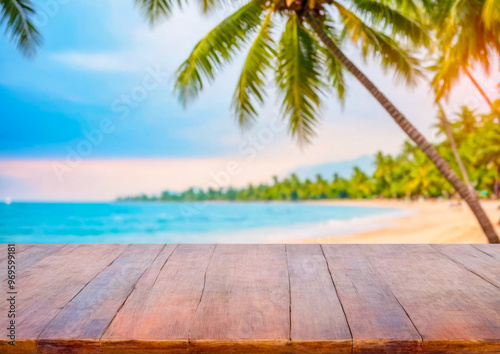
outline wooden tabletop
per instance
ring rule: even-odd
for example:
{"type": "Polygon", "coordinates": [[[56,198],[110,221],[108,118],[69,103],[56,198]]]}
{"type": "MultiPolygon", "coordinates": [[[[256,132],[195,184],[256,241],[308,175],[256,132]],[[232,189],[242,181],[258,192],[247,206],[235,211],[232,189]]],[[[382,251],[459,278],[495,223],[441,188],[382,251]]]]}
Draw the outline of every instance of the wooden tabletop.
{"type": "Polygon", "coordinates": [[[0,308],[0,353],[59,353],[72,352],[151,353],[159,352],[180,353],[266,353],[417,352],[500,352],[500,245],[492,245],[169,245],[50,244],[36,245],[16,245],[16,324],[16,347],[9,345],[6,330],[9,326],[7,294],[7,245],[0,245],[0,274],[2,281],[0,308]]]}

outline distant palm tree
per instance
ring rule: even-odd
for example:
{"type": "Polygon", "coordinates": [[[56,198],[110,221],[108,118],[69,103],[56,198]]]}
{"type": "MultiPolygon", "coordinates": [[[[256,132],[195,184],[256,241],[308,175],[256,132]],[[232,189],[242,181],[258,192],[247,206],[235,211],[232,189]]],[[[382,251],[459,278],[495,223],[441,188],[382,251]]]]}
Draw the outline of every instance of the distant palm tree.
{"type": "Polygon", "coordinates": [[[18,50],[28,57],[32,57],[36,54],[36,50],[41,41],[40,35],[34,25],[33,21],[33,17],[35,14],[32,2],[29,0],[0,0],[0,24],[5,24],[12,41],[14,42],[18,50]]]}
{"type": "MultiPolygon", "coordinates": [[[[340,33],[360,47],[363,57],[371,56],[379,58],[383,67],[393,69],[397,77],[412,85],[420,74],[416,60],[406,48],[406,44],[416,47],[430,44],[429,36],[419,22],[419,7],[424,7],[429,11],[433,10],[434,2],[429,0],[382,1],[370,0],[250,0],[212,30],[196,45],[191,54],[178,70],[175,88],[181,102],[186,103],[197,96],[207,82],[211,82],[220,71],[253,36],[237,85],[232,105],[236,117],[241,127],[248,127],[257,117],[257,105],[264,102],[270,72],[274,69],[274,77],[282,102],[283,113],[288,120],[291,133],[298,139],[299,143],[308,142],[313,135],[324,93],[330,88],[334,89],[339,99],[343,100],[345,92],[344,70],[349,71],[373,96],[395,121],[433,162],[442,174],[469,205],[490,242],[498,243],[499,239],[486,214],[465,183],[459,178],[446,161],[429,142],[345,54],[340,47],[340,33]],[[274,40],[279,30],[281,34],[279,41],[274,40]],[[279,25],[280,19],[285,21],[284,26],[279,25]]],[[[152,24],[170,14],[175,3],[171,0],[136,0],[152,24]]],[[[217,0],[202,0],[201,6],[205,13],[225,4],[217,0]]]]}
{"type": "Polygon", "coordinates": [[[447,117],[445,110],[440,101],[437,104],[439,108],[438,116],[439,120],[437,126],[439,130],[439,133],[444,133],[447,137],[449,143],[453,153],[453,155],[458,165],[462,175],[463,180],[469,187],[472,193],[475,195],[475,191],[474,187],[470,181],[469,175],[462,159],[458,151],[457,144],[454,137],[452,127],[450,122],[447,117]]]}

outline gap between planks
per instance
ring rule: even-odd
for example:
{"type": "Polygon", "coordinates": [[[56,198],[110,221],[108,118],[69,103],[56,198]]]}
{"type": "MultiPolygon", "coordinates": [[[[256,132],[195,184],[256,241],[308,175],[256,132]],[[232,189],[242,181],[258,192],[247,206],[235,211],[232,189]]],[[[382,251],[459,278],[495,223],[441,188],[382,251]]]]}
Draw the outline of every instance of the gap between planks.
{"type": "MultiPolygon", "coordinates": [[[[445,259],[468,272],[473,274],[489,284],[499,288],[498,283],[487,279],[462,262],[452,258],[449,254],[443,253],[444,247],[448,247],[451,251],[454,246],[448,246],[432,245],[434,246],[428,247],[445,259]]],[[[292,315],[291,317],[292,305],[291,283],[290,265],[288,261],[288,253],[290,245],[283,245],[285,253],[287,275],[288,279],[288,291],[289,301],[288,305],[289,317],[288,342],[293,342],[292,333],[292,315]]],[[[343,313],[349,329],[351,340],[351,353],[353,350],[353,339],[352,330],[345,310],[339,295],[337,287],[334,280],[335,276],[332,273],[325,252],[324,245],[320,245],[323,258],[327,265],[330,279],[341,304],[343,313]]],[[[153,261],[141,274],[134,283],[132,289],[114,315],[113,319],[109,322],[108,327],[113,321],[116,316],[120,312],[130,296],[136,289],[137,284],[141,281],[145,274],[167,245],[163,245],[156,255],[153,261]]],[[[207,278],[207,273],[216,249],[219,246],[215,245],[209,261],[204,273],[203,287],[196,310],[196,314],[204,296],[207,278]]],[[[105,267],[101,270],[86,284],[75,294],[74,298],[91,282],[113,264],[131,245],[127,245],[123,251],[118,255],[105,267]]],[[[391,290],[392,295],[403,310],[422,339],[423,337],[408,313],[394,293],[389,285],[390,284],[386,284],[388,289],[391,290]]],[[[494,260],[499,259],[500,253],[493,255],[478,247],[469,244],[469,248],[476,250],[485,256],[494,260]]],[[[154,281],[153,286],[160,275],[162,270],[167,264],[171,256],[175,252],[174,248],[163,264],[154,281]]],[[[362,254],[364,254],[371,265],[371,261],[362,247],[357,246],[362,254]]],[[[188,351],[192,345],[190,344],[191,336],[189,333],[188,340],[188,351]]],[[[102,338],[106,330],[98,340],[100,348],[102,342],[102,338]]],[[[373,270],[379,274],[379,269],[373,265],[373,270]]],[[[381,276],[378,281],[384,282],[381,276]]],[[[25,251],[31,248],[29,247],[22,250],[25,251]]],[[[75,249],[81,247],[79,244],[75,249]]],[[[35,262],[30,268],[37,264],[35,262]]],[[[30,269],[26,267],[23,271],[30,269]]],[[[51,322],[52,320],[48,322],[47,327],[51,322]]]]}

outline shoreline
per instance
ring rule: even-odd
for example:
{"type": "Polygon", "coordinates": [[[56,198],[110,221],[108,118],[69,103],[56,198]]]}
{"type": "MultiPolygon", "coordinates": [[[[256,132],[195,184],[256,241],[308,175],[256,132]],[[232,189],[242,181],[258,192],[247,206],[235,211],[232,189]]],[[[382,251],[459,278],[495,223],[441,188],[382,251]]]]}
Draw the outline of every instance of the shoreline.
{"type": "MultiPolygon", "coordinates": [[[[377,208],[390,208],[414,211],[411,215],[395,217],[389,216],[374,222],[381,226],[376,229],[363,232],[327,237],[292,240],[296,243],[387,243],[391,244],[398,243],[414,244],[419,243],[486,243],[488,242],[474,216],[463,200],[458,206],[458,201],[450,200],[403,201],[397,200],[378,200],[368,199],[366,200],[308,201],[305,203],[351,206],[360,206],[377,208]]],[[[485,200],[480,202],[500,235],[500,227],[497,223],[500,218],[500,200],[485,200]]]]}

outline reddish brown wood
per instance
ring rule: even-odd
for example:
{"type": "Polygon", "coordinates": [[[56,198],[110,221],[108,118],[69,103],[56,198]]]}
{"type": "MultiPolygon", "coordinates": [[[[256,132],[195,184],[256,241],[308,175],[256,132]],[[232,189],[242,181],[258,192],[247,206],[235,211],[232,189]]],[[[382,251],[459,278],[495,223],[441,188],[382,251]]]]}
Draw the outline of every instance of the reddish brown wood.
{"type": "Polygon", "coordinates": [[[225,352],[275,352],[286,351],[290,336],[290,310],[289,283],[285,245],[218,245],[207,271],[204,291],[190,335],[190,350],[203,353],[212,351],[225,352]]]}
{"type": "MultiPolygon", "coordinates": [[[[37,246],[37,244],[15,244],[16,250],[16,254],[19,254],[27,249],[31,248],[32,247],[37,246]]],[[[0,261],[3,261],[7,256],[7,250],[8,244],[6,243],[2,244],[0,244],[0,261]]]]}
{"type": "Polygon", "coordinates": [[[47,326],[40,335],[37,341],[38,347],[44,350],[48,348],[55,348],[62,350],[79,346],[88,350],[99,348],[99,340],[117,313],[129,296],[140,278],[157,257],[164,246],[155,244],[156,245],[131,245],[106,268],[93,279],[67,304],[47,326]]]}
{"type": "MultiPolygon", "coordinates": [[[[67,245],[58,252],[49,255],[35,265],[17,275],[17,312],[16,319],[18,340],[15,341],[17,349],[33,350],[36,346],[35,340],[46,326],[71,299],[93,278],[113,261],[127,246],[123,245],[67,245]]],[[[3,335],[0,344],[0,352],[9,348],[3,335]]],[[[6,301],[0,301],[0,313],[5,313],[6,301]]],[[[5,280],[1,287],[0,292],[5,294],[7,290],[5,280]]],[[[0,321],[6,321],[6,316],[0,316],[0,321]]],[[[4,322],[1,322],[2,328],[4,328],[4,322]]]]}
{"type": "Polygon", "coordinates": [[[498,260],[500,260],[500,244],[476,244],[471,246],[483,252],[484,253],[489,255],[498,260]]]}
{"type": "MultiPolygon", "coordinates": [[[[143,350],[163,349],[170,352],[177,351],[186,351],[188,346],[188,336],[204,287],[205,272],[214,251],[216,245],[179,245],[166,261],[160,266],[161,262],[153,265],[154,267],[140,283],[119,312],[102,338],[101,342],[103,351],[114,351],[135,350],[139,348],[143,350]]],[[[162,258],[166,259],[166,253],[162,258]]]]}
{"type": "MultiPolygon", "coordinates": [[[[66,246],[63,244],[37,244],[35,245],[24,245],[25,247],[20,248],[21,245],[16,245],[16,252],[15,256],[16,266],[16,270],[18,274],[25,270],[34,265],[45,258],[53,253],[57,252],[66,246]]],[[[3,279],[7,279],[4,276],[3,279]]]]}
{"type": "Polygon", "coordinates": [[[322,245],[337,291],[347,317],[353,338],[353,352],[376,352],[415,351],[420,349],[422,339],[400,304],[387,285],[380,277],[377,271],[370,263],[358,245],[322,245]]]}
{"type": "MultiPolygon", "coordinates": [[[[6,263],[8,256],[8,244],[0,244],[0,266],[2,266],[6,265],[6,263]]],[[[15,250],[16,256],[20,254],[26,250],[36,245],[32,244],[15,244],[16,252],[15,250]]]]}
{"type": "Polygon", "coordinates": [[[461,265],[468,270],[485,280],[495,285],[500,289],[500,252],[497,256],[486,253],[471,245],[432,245],[430,246],[456,263],[461,265]]]}
{"type": "Polygon", "coordinates": [[[422,337],[424,351],[437,352],[443,350],[460,352],[500,351],[500,291],[497,287],[482,279],[438,252],[428,245],[366,245],[361,248],[406,311],[422,337]]]}
{"type": "Polygon", "coordinates": [[[291,313],[291,344],[294,353],[305,352],[351,352],[352,340],[348,325],[334,286],[320,245],[286,245],[288,266],[290,279],[291,313]]]}
{"type": "MultiPolygon", "coordinates": [[[[18,260],[25,265],[18,272],[17,331],[16,351],[8,347],[4,335],[0,341],[0,352],[86,353],[90,352],[131,353],[191,352],[196,353],[230,352],[235,353],[334,353],[352,350],[364,352],[412,352],[421,350],[431,353],[454,352],[500,352],[500,289],[498,283],[500,248],[494,245],[365,245],[178,245],[65,245],[59,248],[53,245],[25,245],[18,253],[18,260]],[[34,259],[22,258],[30,254],[34,259]]],[[[7,313],[7,301],[0,301],[0,313],[7,313]]],[[[7,283],[2,281],[0,292],[7,293],[7,283]]]]}

